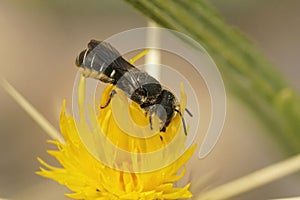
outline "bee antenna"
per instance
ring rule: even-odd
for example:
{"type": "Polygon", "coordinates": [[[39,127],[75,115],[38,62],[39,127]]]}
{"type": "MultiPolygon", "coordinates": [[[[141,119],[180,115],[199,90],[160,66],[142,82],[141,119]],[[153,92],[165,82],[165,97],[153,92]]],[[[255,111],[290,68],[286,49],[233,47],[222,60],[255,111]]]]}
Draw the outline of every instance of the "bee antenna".
{"type": "Polygon", "coordinates": [[[192,116],[193,118],[193,115],[186,107],[185,110],[191,118],[192,116]]]}
{"type": "Polygon", "coordinates": [[[181,112],[180,111],[180,110],[175,109],[176,112],[180,115],[182,122],[184,130],[185,135],[187,135],[187,133],[186,124],[181,112]]]}

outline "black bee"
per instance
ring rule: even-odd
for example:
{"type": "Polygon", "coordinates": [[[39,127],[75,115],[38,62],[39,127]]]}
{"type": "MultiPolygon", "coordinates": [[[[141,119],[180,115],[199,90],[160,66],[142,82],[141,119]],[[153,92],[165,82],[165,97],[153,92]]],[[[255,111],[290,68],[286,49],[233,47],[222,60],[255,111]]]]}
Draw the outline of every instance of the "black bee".
{"type": "MultiPolygon", "coordinates": [[[[149,115],[150,127],[152,130],[152,117],[157,116],[160,121],[160,130],[164,132],[169,124],[176,111],[181,117],[185,134],[187,134],[184,120],[180,111],[180,106],[172,92],[162,88],[161,84],[154,78],[145,72],[138,69],[124,59],[117,50],[108,43],[92,40],[88,43],[88,48],[80,53],[75,62],[83,76],[97,79],[105,83],[110,83],[125,92],[126,95],[133,101],[139,104],[141,108],[145,110],[149,115]]],[[[104,108],[109,104],[111,99],[115,93],[113,90],[107,104],[100,108],[104,108]]]]}

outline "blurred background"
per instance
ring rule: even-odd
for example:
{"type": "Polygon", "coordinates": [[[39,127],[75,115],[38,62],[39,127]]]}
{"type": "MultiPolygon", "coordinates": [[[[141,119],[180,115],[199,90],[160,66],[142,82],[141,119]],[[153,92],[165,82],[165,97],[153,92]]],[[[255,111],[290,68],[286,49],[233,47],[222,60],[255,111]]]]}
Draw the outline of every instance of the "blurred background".
{"type": "MultiPolygon", "coordinates": [[[[23,94],[58,130],[59,126],[59,117],[62,99],[66,99],[70,106],[74,78],[77,71],[74,67],[74,59],[80,51],[85,48],[88,41],[93,38],[101,40],[119,32],[134,28],[147,26],[147,19],[137,11],[123,1],[117,0],[95,0],[79,1],[55,0],[51,1],[31,0],[24,1],[18,0],[0,0],[0,75],[3,76],[23,94]]],[[[35,158],[40,157],[52,163],[56,162],[46,154],[46,150],[53,147],[45,142],[49,138],[37,124],[0,88],[0,198],[19,199],[66,199],[62,194],[68,190],[53,181],[42,178],[35,174],[40,165],[35,158]]],[[[285,1],[275,0],[256,1],[250,0],[234,0],[220,1],[211,1],[230,24],[250,36],[293,86],[300,92],[300,68],[298,67],[300,47],[300,1],[294,0],[285,1]]],[[[209,189],[284,159],[284,155],[279,147],[265,134],[267,130],[260,122],[255,119],[255,115],[236,98],[228,93],[228,103],[226,123],[221,138],[212,153],[206,158],[202,160],[196,160],[191,164],[193,168],[187,176],[195,176],[199,179],[213,169],[218,174],[211,180],[202,185],[199,191],[209,189]]],[[[266,199],[293,196],[300,196],[300,175],[292,175],[278,181],[245,194],[234,199],[266,199]]]]}

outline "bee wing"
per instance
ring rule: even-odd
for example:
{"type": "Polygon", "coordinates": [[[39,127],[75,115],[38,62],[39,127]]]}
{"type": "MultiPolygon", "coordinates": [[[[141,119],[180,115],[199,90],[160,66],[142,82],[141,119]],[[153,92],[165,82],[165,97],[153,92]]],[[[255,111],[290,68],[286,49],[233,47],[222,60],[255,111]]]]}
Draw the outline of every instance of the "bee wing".
{"type": "Polygon", "coordinates": [[[94,40],[91,40],[88,45],[89,48],[92,53],[91,55],[95,56],[95,58],[94,58],[96,63],[101,66],[108,66],[113,63],[119,66],[120,68],[125,67],[125,66],[120,63],[117,62],[117,59],[122,56],[121,55],[117,50],[108,43],[102,41],[102,42],[94,40]]]}
{"type": "Polygon", "coordinates": [[[138,80],[137,79],[137,74],[139,74],[139,70],[122,58],[121,54],[112,46],[109,43],[105,42],[100,42],[95,40],[91,40],[91,41],[88,45],[88,47],[95,50],[96,51],[97,59],[99,59],[103,62],[107,64],[108,67],[111,64],[113,64],[113,69],[118,71],[119,73],[123,75],[123,82],[127,82],[127,84],[131,84],[133,88],[134,87],[139,87],[140,85],[138,80]]]}
{"type": "Polygon", "coordinates": [[[151,91],[149,89],[149,87],[147,90],[148,85],[150,87],[154,85],[160,85],[160,83],[154,78],[145,72],[137,68],[133,68],[131,69],[125,73],[123,75],[118,81],[116,86],[124,91],[130,97],[137,89],[142,88],[146,88],[147,92],[151,91]]]}
{"type": "MultiPolygon", "coordinates": [[[[122,77],[118,78],[117,86],[124,91],[130,96],[135,90],[145,85],[150,83],[154,83],[159,84],[159,82],[145,72],[140,70],[136,68],[125,60],[117,50],[107,42],[102,42],[94,40],[91,40],[88,46],[91,51],[94,52],[95,58],[94,59],[94,63],[98,63],[98,66],[92,64],[93,68],[98,67],[98,71],[103,72],[103,74],[108,66],[113,66],[109,70],[113,71],[114,69],[122,77]]],[[[106,75],[111,74],[107,72],[106,75]]]]}
{"type": "Polygon", "coordinates": [[[142,84],[139,79],[139,76],[141,72],[140,70],[136,68],[133,68],[128,71],[127,70],[119,80],[116,85],[119,88],[125,92],[130,97],[133,92],[138,88],[142,86],[142,84]]]}
{"type": "Polygon", "coordinates": [[[107,66],[112,65],[112,69],[117,71],[117,72],[123,76],[124,76],[126,72],[127,75],[123,78],[127,79],[127,84],[131,84],[133,86],[131,87],[136,87],[140,86],[139,81],[138,81],[136,76],[139,72],[138,73],[139,70],[125,60],[117,50],[107,42],[100,42],[95,48],[97,52],[97,59],[99,59],[103,61],[107,66]],[[129,71],[133,70],[132,71],[132,72],[129,71]]]}

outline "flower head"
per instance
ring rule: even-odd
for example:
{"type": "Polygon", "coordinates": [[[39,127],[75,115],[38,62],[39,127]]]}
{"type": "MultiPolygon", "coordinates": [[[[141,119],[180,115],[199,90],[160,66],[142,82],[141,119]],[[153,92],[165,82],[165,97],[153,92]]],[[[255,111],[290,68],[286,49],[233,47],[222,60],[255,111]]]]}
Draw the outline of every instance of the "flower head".
{"type": "MultiPolygon", "coordinates": [[[[84,93],[85,79],[82,77],[79,84],[79,102],[80,122],[78,122],[71,116],[67,116],[64,101],[60,119],[60,127],[66,144],[56,141],[49,141],[57,146],[58,150],[54,151],[48,151],[48,153],[57,159],[62,167],[55,167],[48,164],[38,157],[38,159],[43,166],[37,174],[54,180],[68,187],[74,193],[66,195],[75,199],[96,200],[119,199],[130,200],[141,199],[146,200],[175,199],[190,198],[192,195],[189,190],[189,183],[182,187],[176,187],[175,182],[182,178],[185,173],[184,165],[189,159],[193,153],[195,146],[185,150],[184,143],[185,137],[182,131],[180,115],[176,115],[168,127],[165,133],[157,134],[150,137],[143,138],[139,138],[126,134],[116,123],[116,121],[112,115],[112,106],[110,105],[103,109],[99,109],[99,115],[90,110],[89,114],[93,128],[91,129],[84,119],[83,104],[82,97],[84,93]],[[99,141],[100,137],[95,136],[95,132],[99,131],[98,124],[108,141],[99,141]],[[167,149],[177,135],[180,143],[176,145],[177,149],[167,149]],[[131,153],[129,157],[123,157],[119,155],[120,150],[131,153]],[[93,135],[93,141],[84,138],[81,134],[88,135],[93,135]],[[113,144],[114,149],[108,149],[106,144],[113,144]],[[150,153],[151,156],[144,158],[145,153],[150,153]]],[[[113,99],[117,100],[117,104],[122,106],[127,105],[129,112],[133,119],[133,123],[142,125],[148,123],[148,119],[138,105],[134,103],[129,103],[122,93],[118,92],[113,99]]],[[[113,86],[109,86],[103,93],[101,103],[105,102],[109,96],[113,86]]]]}

